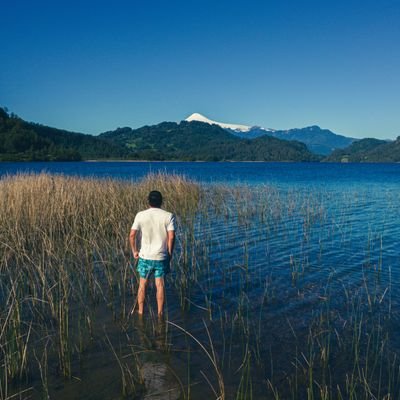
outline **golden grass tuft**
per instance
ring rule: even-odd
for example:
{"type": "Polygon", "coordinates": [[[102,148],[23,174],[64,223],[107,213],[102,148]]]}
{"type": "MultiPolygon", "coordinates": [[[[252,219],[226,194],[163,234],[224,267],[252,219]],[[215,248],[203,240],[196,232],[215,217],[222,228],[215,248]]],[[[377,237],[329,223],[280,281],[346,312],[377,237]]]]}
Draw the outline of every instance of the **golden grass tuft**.
{"type": "MultiPolygon", "coordinates": [[[[0,378],[0,397],[8,397],[4,391],[8,386],[8,381],[21,377],[32,367],[33,353],[36,360],[47,360],[47,350],[58,357],[59,371],[66,376],[71,376],[71,360],[73,349],[82,348],[82,332],[90,332],[93,314],[90,305],[104,299],[108,302],[116,296],[125,308],[126,287],[129,275],[130,254],[127,238],[135,215],[138,211],[147,207],[147,195],[150,190],[160,190],[165,198],[164,207],[184,218],[195,215],[200,195],[200,186],[181,176],[161,174],[148,175],[141,181],[126,182],[117,180],[56,176],[43,173],[39,175],[25,175],[7,176],[0,181],[0,365],[5,372],[0,378]],[[43,338],[52,344],[51,348],[43,344],[43,338]]],[[[47,371],[47,366],[39,365],[41,371],[47,371]]]]}

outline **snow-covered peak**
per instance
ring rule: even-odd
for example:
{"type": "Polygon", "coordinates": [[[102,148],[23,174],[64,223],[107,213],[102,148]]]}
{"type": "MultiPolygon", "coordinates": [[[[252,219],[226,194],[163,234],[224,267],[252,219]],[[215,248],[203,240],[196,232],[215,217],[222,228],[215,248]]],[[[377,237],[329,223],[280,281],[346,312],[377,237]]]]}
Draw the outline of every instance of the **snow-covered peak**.
{"type": "Polygon", "coordinates": [[[248,132],[251,128],[250,126],[235,124],[231,124],[223,123],[211,120],[202,115],[198,113],[193,113],[185,120],[189,122],[194,121],[196,121],[210,124],[214,124],[219,126],[225,129],[229,129],[242,132],[248,132]]]}

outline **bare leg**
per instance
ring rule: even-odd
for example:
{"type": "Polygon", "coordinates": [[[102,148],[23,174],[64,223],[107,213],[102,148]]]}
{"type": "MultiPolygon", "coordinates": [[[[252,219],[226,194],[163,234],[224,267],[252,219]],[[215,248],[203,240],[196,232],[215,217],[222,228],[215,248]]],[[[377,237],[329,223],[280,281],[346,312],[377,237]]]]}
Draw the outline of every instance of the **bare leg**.
{"type": "Polygon", "coordinates": [[[155,282],[157,290],[156,296],[157,298],[158,316],[162,316],[165,297],[164,288],[164,278],[162,277],[160,278],[155,278],[155,282]]]}
{"type": "Polygon", "coordinates": [[[146,288],[147,284],[147,279],[141,278],[140,277],[138,292],[137,298],[138,306],[138,314],[142,315],[143,313],[145,297],[146,288]]]}

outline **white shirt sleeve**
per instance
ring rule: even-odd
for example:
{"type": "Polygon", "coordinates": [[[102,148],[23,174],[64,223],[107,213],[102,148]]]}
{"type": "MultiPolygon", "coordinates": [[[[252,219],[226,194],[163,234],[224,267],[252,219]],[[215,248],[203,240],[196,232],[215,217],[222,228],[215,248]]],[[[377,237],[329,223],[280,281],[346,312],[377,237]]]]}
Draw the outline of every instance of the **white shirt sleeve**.
{"type": "Polygon", "coordinates": [[[167,231],[175,231],[175,226],[176,222],[175,220],[175,216],[172,214],[169,222],[167,226],[167,231]]]}
{"type": "Polygon", "coordinates": [[[133,224],[131,228],[131,230],[135,230],[140,231],[140,221],[139,212],[135,217],[133,224]]]}

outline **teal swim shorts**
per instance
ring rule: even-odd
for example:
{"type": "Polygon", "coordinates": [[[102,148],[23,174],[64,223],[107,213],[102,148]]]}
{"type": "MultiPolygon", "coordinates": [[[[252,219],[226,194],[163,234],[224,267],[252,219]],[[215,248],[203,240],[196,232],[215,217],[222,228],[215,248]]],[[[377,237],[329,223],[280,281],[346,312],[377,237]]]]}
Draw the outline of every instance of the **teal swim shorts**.
{"type": "Polygon", "coordinates": [[[137,266],[137,270],[141,278],[148,279],[154,271],[155,278],[160,278],[165,276],[169,271],[169,259],[163,260],[150,260],[139,258],[137,266]]]}

